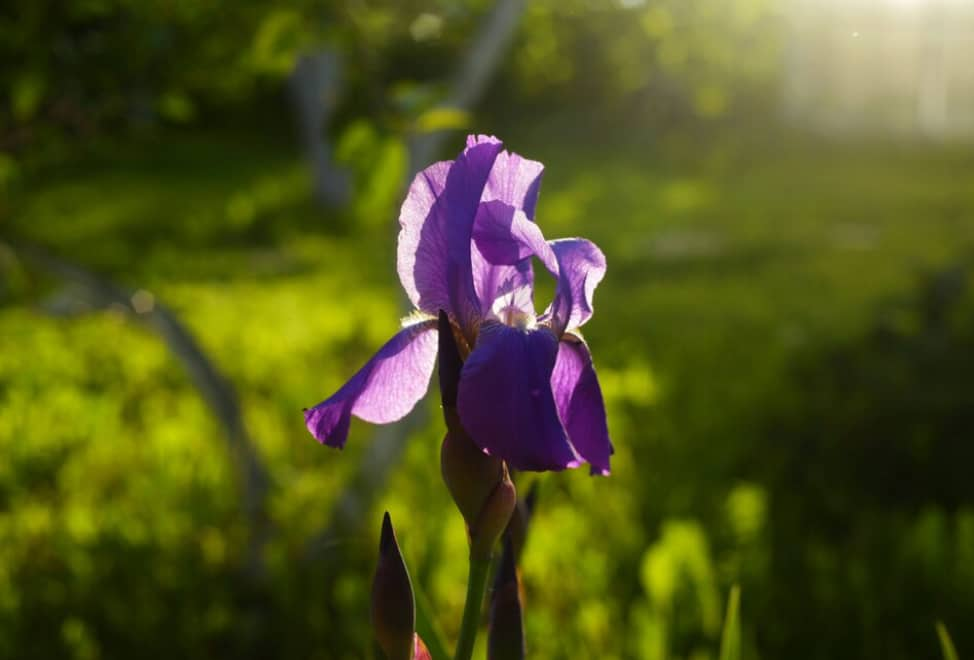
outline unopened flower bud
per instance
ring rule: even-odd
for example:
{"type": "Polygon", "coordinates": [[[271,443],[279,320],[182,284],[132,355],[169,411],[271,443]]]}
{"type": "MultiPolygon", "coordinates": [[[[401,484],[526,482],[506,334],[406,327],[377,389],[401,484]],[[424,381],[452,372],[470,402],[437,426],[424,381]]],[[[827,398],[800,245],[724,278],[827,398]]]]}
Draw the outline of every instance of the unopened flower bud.
{"type": "Polygon", "coordinates": [[[522,609],[518,579],[515,564],[515,553],[510,535],[505,535],[504,549],[495,579],[490,603],[488,627],[488,645],[487,656],[488,660],[522,660],[525,656],[525,643],[523,631],[522,609]]]}
{"type": "Polygon", "coordinates": [[[414,635],[414,653],[413,660],[432,660],[431,654],[418,633],[414,635]]]}
{"type": "Polygon", "coordinates": [[[439,317],[439,376],[444,417],[447,429],[441,449],[441,470],[447,487],[466,523],[471,543],[471,556],[489,558],[494,544],[506,526],[516,503],[516,492],[502,460],[487,454],[476,445],[461,425],[456,407],[458,386],[462,369],[462,357],[453,328],[446,313],[441,311],[439,317]]]}
{"type": "Polygon", "coordinates": [[[448,430],[441,445],[441,471],[448,490],[464,518],[469,529],[476,522],[488,498],[501,480],[505,473],[504,464],[500,459],[487,455],[469,438],[460,425],[455,409],[444,408],[444,415],[447,421],[448,430]]]}
{"type": "Polygon", "coordinates": [[[493,547],[506,529],[516,506],[517,500],[516,489],[508,474],[506,466],[503,466],[502,476],[485,502],[475,522],[469,529],[471,541],[471,557],[482,559],[489,559],[492,554],[493,547]]]}
{"type": "Polygon", "coordinates": [[[371,616],[376,640],[387,660],[411,660],[414,654],[415,608],[414,597],[408,572],[397,542],[388,511],[383,519],[379,550],[379,557],[372,588],[371,616]]]}

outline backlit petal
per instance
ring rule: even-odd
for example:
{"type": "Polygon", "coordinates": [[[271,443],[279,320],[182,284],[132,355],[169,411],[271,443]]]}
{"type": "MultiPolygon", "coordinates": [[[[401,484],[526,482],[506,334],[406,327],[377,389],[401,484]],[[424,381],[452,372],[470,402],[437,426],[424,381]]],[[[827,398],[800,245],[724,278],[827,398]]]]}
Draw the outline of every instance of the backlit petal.
{"type": "Polygon", "coordinates": [[[345,444],[352,414],[371,423],[387,423],[399,420],[411,410],[427,390],[435,361],[437,346],[436,321],[424,321],[403,329],[388,342],[336,393],[318,405],[304,412],[307,428],[318,441],[340,449],[345,444]]]}
{"type": "Polygon", "coordinates": [[[485,188],[482,201],[500,201],[524,211],[528,218],[533,219],[537,202],[544,166],[539,162],[526,159],[516,154],[503,151],[498,155],[485,188]]]}
{"type": "Polygon", "coordinates": [[[534,277],[530,259],[535,253],[551,267],[555,267],[554,254],[546,243],[539,227],[529,219],[524,211],[509,204],[497,200],[482,203],[478,210],[473,233],[474,246],[473,275],[484,317],[494,307],[511,307],[534,317],[533,292],[534,277]]]}
{"type": "Polygon", "coordinates": [[[471,237],[476,213],[494,162],[503,145],[495,138],[471,136],[463,153],[451,163],[435,165],[419,174],[414,181],[400,215],[401,228],[398,251],[398,269],[403,285],[414,304],[426,313],[435,314],[443,308],[467,331],[479,319],[479,306],[471,272],[471,237]]]}
{"type": "Polygon", "coordinates": [[[549,244],[557,259],[557,285],[554,299],[545,314],[558,334],[580,327],[593,315],[593,292],[606,273],[606,260],[600,249],[593,243],[585,239],[572,238],[552,241],[549,244]]]}
{"type": "MultiPolygon", "coordinates": [[[[427,220],[431,215],[435,203],[442,194],[452,161],[442,161],[434,164],[417,174],[409,188],[406,198],[401,208],[399,220],[401,228],[398,240],[398,272],[403,287],[414,306],[421,309],[420,299],[448,299],[443,275],[446,270],[446,245],[445,228],[435,223],[427,228],[427,220]],[[445,232],[438,236],[437,231],[445,232]]],[[[431,308],[423,310],[429,313],[437,311],[431,308]]]]}

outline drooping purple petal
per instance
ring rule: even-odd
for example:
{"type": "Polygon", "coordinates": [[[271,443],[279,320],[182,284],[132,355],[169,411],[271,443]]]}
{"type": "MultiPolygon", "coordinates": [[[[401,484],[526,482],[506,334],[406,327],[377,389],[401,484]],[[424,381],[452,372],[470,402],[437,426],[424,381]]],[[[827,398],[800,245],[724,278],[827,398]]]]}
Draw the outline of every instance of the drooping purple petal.
{"type": "Polygon", "coordinates": [[[483,194],[482,201],[500,201],[522,210],[529,219],[533,219],[537,202],[544,167],[540,162],[529,160],[511,152],[503,151],[498,155],[483,194]]]}
{"type": "Polygon", "coordinates": [[[580,458],[571,447],[557,412],[550,382],[558,350],[558,341],[546,328],[527,332],[496,323],[482,325],[476,346],[464,365],[461,375],[458,400],[458,409],[462,425],[476,443],[484,450],[507,461],[513,467],[520,470],[558,470],[579,465],[580,458]]]}
{"type": "Polygon", "coordinates": [[[593,243],[585,239],[573,238],[551,241],[549,244],[555,255],[558,263],[556,292],[553,301],[543,316],[550,319],[551,323],[557,334],[580,327],[593,315],[593,292],[606,273],[606,260],[600,249],[593,243]]]}
{"type": "Polygon", "coordinates": [[[420,173],[414,180],[401,211],[398,253],[398,271],[405,290],[416,307],[430,314],[437,314],[440,309],[446,310],[465,330],[471,327],[479,316],[479,305],[471,273],[471,237],[476,212],[494,163],[502,145],[496,138],[470,136],[465,149],[455,161],[437,164],[420,173]]]}
{"type": "Polygon", "coordinates": [[[404,328],[388,342],[341,388],[332,396],[305,412],[306,427],[318,441],[333,447],[343,448],[347,438],[351,414],[371,423],[389,423],[400,419],[410,411],[427,390],[434,364],[437,350],[436,320],[419,322],[404,328]]]}
{"type": "Polygon", "coordinates": [[[590,464],[592,474],[609,475],[610,457],[614,450],[609,438],[603,397],[587,346],[580,338],[567,333],[559,343],[557,359],[551,378],[551,386],[561,421],[566,429],[571,443],[580,456],[590,464]]]}

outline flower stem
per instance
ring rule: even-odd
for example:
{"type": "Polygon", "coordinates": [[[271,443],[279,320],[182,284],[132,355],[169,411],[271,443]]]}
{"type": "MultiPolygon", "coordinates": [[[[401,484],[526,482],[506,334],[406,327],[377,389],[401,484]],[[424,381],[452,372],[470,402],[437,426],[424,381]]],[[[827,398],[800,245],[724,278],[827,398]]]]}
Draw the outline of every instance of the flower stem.
{"type": "Polygon", "coordinates": [[[473,652],[474,645],[480,622],[480,616],[490,564],[489,559],[479,559],[471,556],[466,597],[462,621],[455,653],[454,660],[470,660],[473,652]]]}

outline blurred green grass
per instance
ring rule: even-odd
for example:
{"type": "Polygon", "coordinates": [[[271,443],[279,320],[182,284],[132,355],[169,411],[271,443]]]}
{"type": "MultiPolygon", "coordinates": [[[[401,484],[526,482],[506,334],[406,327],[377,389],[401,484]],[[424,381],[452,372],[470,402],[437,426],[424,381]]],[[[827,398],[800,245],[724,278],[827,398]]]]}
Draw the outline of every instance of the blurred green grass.
{"type": "MultiPolygon", "coordinates": [[[[596,297],[596,318],[585,328],[603,384],[617,453],[608,480],[577,473],[544,476],[541,506],[524,561],[529,645],[535,657],[647,657],[675,643],[713,658],[720,639],[719,605],[746,565],[763,561],[766,492],[748,480],[741,448],[762,431],[767,415],[803,395],[787,377],[792,359],[810,346],[862,334],[882,301],[909,295],[920,275],[969,255],[974,239],[974,157],[958,148],[823,141],[768,131],[710,141],[704,136],[673,136],[648,145],[619,137],[597,145],[526,134],[507,146],[547,165],[537,217],[548,238],[583,235],[604,248],[610,270],[596,297]],[[674,625],[677,599],[692,604],[674,625]]],[[[356,422],[344,453],[318,447],[303,428],[300,410],[334,391],[394,330],[402,310],[394,262],[396,208],[369,208],[370,217],[325,213],[310,206],[306,168],[287,145],[251,137],[177,133],[98,148],[35,173],[10,203],[10,232],[129,286],[149,290],[178,313],[240,393],[247,424],[275,479],[270,511],[279,531],[268,548],[271,601],[279,612],[270,629],[290,632],[278,651],[315,657],[360,657],[352,642],[367,635],[364,601],[380,507],[393,512],[406,555],[451,637],[463,596],[465,543],[462,527],[430,472],[438,472],[437,422],[415,432],[374,515],[354,538],[340,539],[357,558],[334,581],[314,583],[298,562],[308,541],[322,526],[368,441],[370,428],[356,422]]],[[[231,570],[241,559],[243,534],[232,472],[215,424],[186,377],[156,337],[110,312],[63,319],[43,312],[58,287],[42,278],[9,278],[12,294],[0,309],[0,445],[7,459],[0,464],[0,655],[24,648],[83,657],[138,652],[140,639],[162,639],[153,653],[205,657],[240,643],[240,602],[231,570]]],[[[747,626],[747,585],[741,618],[747,626]]]]}

